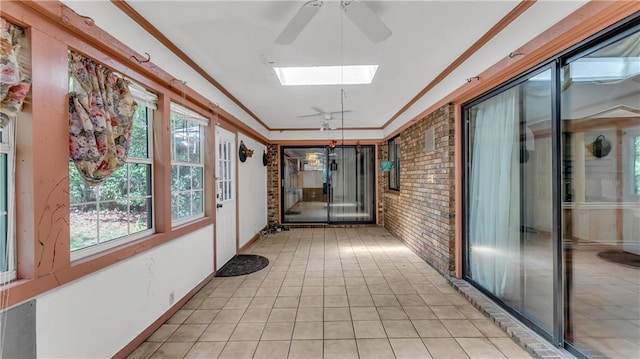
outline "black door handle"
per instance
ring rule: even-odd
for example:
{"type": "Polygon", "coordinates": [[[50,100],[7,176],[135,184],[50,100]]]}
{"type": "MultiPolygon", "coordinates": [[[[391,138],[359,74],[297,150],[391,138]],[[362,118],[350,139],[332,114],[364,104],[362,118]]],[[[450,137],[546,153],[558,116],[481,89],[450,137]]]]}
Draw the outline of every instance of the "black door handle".
{"type": "Polygon", "coordinates": [[[219,204],[216,205],[217,208],[222,208],[223,206],[223,205],[219,203],[219,204]]]}

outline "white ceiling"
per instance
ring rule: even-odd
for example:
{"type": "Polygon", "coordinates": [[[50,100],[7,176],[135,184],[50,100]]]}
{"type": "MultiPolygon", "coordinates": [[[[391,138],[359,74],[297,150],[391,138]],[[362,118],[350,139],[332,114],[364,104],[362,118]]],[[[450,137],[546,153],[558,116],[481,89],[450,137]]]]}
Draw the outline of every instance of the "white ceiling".
{"type": "MultiPolygon", "coordinates": [[[[278,135],[278,129],[318,129],[322,123],[322,117],[300,118],[296,116],[314,113],[313,106],[329,111],[340,111],[340,86],[281,86],[268,62],[276,66],[295,66],[376,64],[380,67],[371,85],[345,85],[344,109],[353,111],[345,115],[345,128],[380,128],[444,69],[517,5],[520,1],[365,1],[368,5],[392,31],[391,37],[375,45],[341,12],[340,1],[324,1],[324,5],[308,25],[291,45],[277,45],[273,42],[305,1],[138,1],[127,2],[232,94],[278,135]]],[[[130,20],[115,19],[112,7],[102,2],[80,1],[64,1],[81,14],[92,16],[100,26],[140,53],[144,53],[151,42],[144,47],[140,36],[131,32],[130,20]]],[[[520,17],[544,29],[580,6],[583,2],[539,2],[520,17]],[[528,13],[539,18],[542,8],[545,19],[527,19],[528,13]]],[[[518,33],[530,31],[523,38],[530,39],[542,30],[533,25],[528,29],[517,29],[518,33]]],[[[477,65],[467,77],[475,76],[494,62],[477,65]]],[[[152,61],[172,73],[172,68],[165,68],[157,53],[151,53],[152,61]]],[[[518,43],[499,54],[498,60],[524,43],[518,43]]],[[[166,60],[166,67],[175,67],[175,61],[166,60]]],[[[201,82],[194,84],[192,80],[188,85],[197,88],[201,82]]],[[[236,115],[246,122],[247,114],[236,115]]],[[[235,114],[239,109],[226,109],[235,114]]]]}

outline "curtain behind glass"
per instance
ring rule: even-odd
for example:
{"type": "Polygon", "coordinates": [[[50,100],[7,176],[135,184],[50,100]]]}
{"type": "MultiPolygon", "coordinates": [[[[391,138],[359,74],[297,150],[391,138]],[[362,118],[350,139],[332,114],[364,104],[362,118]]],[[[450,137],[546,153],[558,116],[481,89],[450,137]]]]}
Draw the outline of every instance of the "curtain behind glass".
{"type": "Polygon", "coordinates": [[[474,126],[472,130],[471,167],[469,182],[469,203],[470,209],[469,224],[470,267],[473,280],[500,298],[516,296],[516,293],[505,293],[506,288],[512,291],[517,288],[516,277],[514,273],[518,273],[520,208],[519,169],[519,145],[517,87],[497,95],[475,107],[476,115],[472,122],[474,126]]]}

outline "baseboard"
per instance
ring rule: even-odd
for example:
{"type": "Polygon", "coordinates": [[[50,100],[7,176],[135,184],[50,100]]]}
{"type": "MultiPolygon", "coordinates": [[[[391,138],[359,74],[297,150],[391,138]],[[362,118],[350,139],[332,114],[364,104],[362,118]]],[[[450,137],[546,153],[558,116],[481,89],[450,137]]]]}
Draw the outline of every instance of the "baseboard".
{"type": "Polygon", "coordinates": [[[260,238],[260,232],[267,229],[268,227],[268,225],[261,230],[261,231],[257,233],[245,244],[241,247],[239,248],[238,253],[239,254],[245,252],[256,240],[260,238]]]}
{"type": "Polygon", "coordinates": [[[113,356],[114,359],[124,359],[130,354],[168,320],[173,315],[183,306],[201,289],[214,278],[215,272],[209,275],[183,297],[172,306],[163,314],[141,333],[137,336],[128,344],[113,356]]]}

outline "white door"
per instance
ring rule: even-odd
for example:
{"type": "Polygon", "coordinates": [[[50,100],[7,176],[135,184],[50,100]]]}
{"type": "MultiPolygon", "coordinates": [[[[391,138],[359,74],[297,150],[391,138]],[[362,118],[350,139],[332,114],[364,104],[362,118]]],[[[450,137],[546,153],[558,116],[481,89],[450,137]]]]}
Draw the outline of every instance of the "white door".
{"type": "Polygon", "coordinates": [[[216,128],[216,186],[217,190],[216,199],[216,271],[236,255],[237,247],[236,221],[235,170],[236,162],[235,147],[235,134],[218,126],[216,128]]]}

